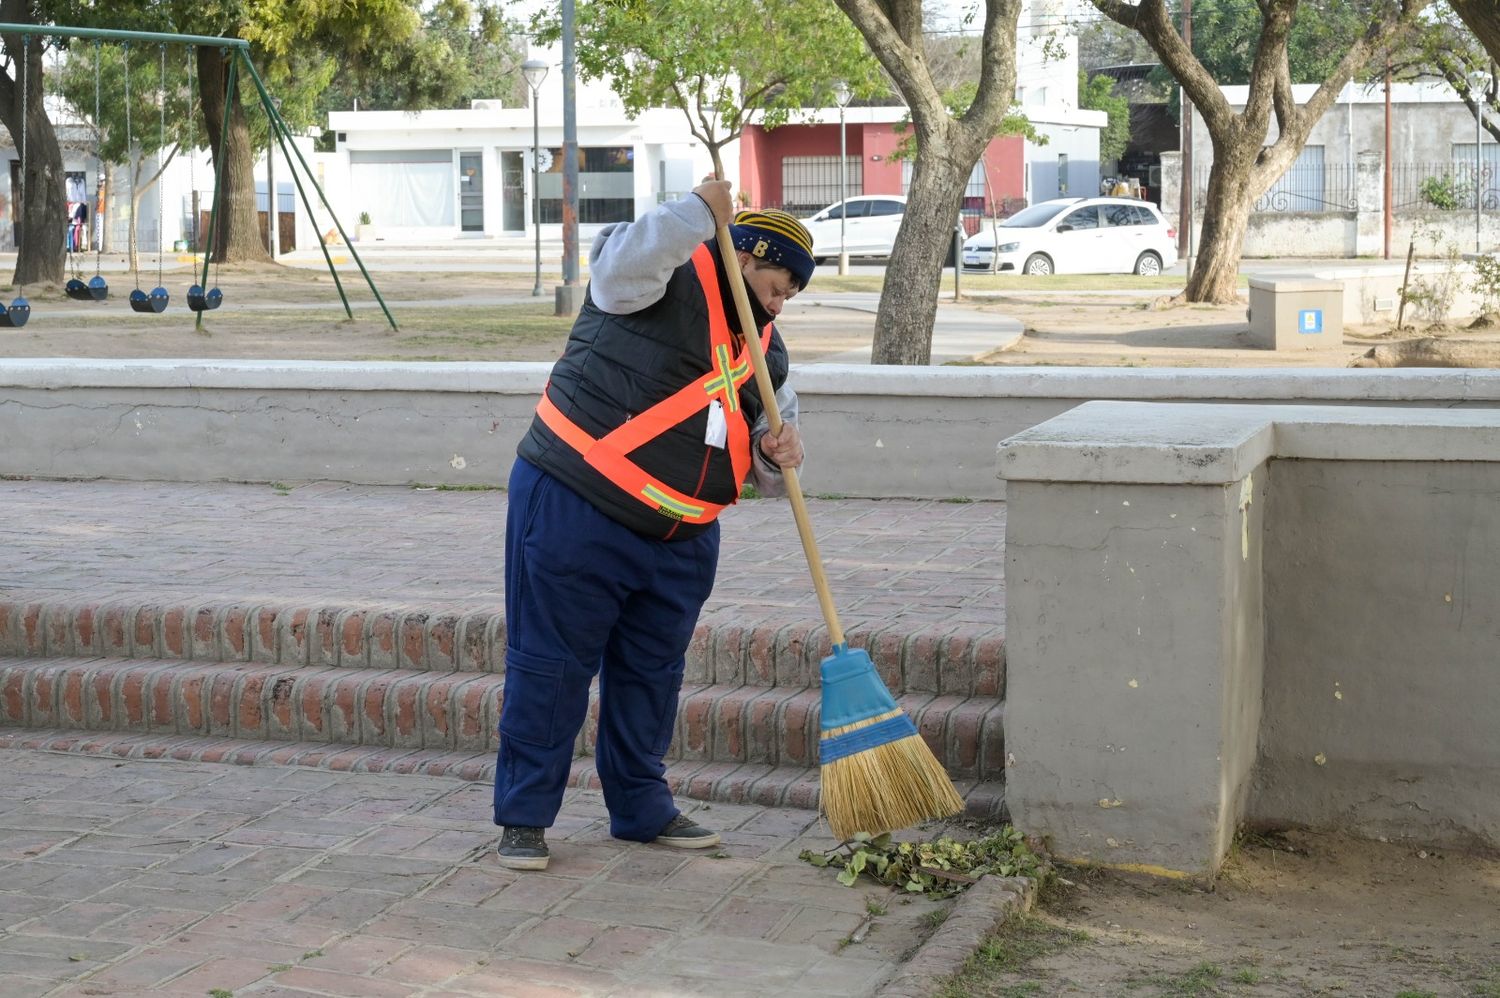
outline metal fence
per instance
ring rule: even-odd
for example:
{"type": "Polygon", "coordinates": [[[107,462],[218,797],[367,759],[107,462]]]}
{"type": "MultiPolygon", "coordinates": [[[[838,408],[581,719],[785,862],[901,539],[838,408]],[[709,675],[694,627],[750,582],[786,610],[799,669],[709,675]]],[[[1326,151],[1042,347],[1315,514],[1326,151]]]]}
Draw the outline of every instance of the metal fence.
{"type": "MultiPolygon", "coordinates": [[[[1358,210],[1357,181],[1357,167],[1351,163],[1327,164],[1299,160],[1261,196],[1252,205],[1252,212],[1305,213],[1349,212],[1358,210]]],[[[1194,208],[1200,211],[1206,206],[1210,167],[1194,169],[1194,208]]]]}
{"type": "Polygon", "coordinates": [[[1426,209],[1474,209],[1477,203],[1484,210],[1500,210],[1500,171],[1493,162],[1480,163],[1447,161],[1430,163],[1397,163],[1392,167],[1392,202],[1395,210],[1426,209]]]}

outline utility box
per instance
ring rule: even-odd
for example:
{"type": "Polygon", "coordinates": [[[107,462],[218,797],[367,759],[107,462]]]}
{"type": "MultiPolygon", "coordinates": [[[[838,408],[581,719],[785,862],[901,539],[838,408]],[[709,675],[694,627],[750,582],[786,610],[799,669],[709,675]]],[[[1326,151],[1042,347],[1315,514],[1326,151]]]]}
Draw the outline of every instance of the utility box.
{"type": "Polygon", "coordinates": [[[1249,279],[1249,300],[1250,342],[1254,347],[1286,351],[1337,348],[1342,346],[1343,306],[1343,285],[1340,281],[1295,277],[1272,277],[1249,279]]]}

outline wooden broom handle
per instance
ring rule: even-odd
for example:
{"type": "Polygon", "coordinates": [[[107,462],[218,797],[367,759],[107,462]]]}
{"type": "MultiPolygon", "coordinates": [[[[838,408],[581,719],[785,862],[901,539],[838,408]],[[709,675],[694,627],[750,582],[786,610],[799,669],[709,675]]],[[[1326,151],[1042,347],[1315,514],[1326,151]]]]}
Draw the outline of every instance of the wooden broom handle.
{"type": "MultiPolygon", "coordinates": [[[[756,383],[773,434],[779,434],[783,425],[773,386],[749,301],[742,272],[727,224],[717,228],[717,239],[727,277],[736,305],[741,329],[750,351],[756,383]]],[[[834,605],[795,467],[787,467],[782,469],[799,534],[820,605],[834,645],[843,645],[845,640],[834,605]]]]}

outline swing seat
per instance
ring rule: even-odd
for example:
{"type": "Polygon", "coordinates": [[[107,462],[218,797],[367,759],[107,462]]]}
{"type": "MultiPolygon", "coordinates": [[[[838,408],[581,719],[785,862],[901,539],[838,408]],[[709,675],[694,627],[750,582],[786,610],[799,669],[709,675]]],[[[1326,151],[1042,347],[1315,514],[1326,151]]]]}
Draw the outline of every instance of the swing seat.
{"type": "Polygon", "coordinates": [[[15,298],[0,316],[0,328],[19,328],[25,326],[30,316],[31,308],[28,301],[23,297],[15,298]]]}
{"type": "Polygon", "coordinates": [[[206,291],[199,285],[192,285],[187,292],[187,302],[189,309],[195,312],[200,312],[218,309],[223,303],[223,292],[216,287],[206,291]]]}
{"type": "Polygon", "coordinates": [[[88,285],[80,279],[74,278],[67,281],[65,285],[65,292],[68,298],[80,301],[95,301],[88,285]]]}
{"type": "Polygon", "coordinates": [[[109,294],[109,289],[107,281],[101,276],[97,275],[90,279],[87,286],[91,298],[95,301],[103,301],[107,299],[109,294]]]}
{"type": "Polygon", "coordinates": [[[130,297],[130,305],[133,310],[140,313],[161,313],[166,309],[169,299],[169,295],[165,288],[158,286],[148,294],[138,288],[132,291],[130,297]]]}

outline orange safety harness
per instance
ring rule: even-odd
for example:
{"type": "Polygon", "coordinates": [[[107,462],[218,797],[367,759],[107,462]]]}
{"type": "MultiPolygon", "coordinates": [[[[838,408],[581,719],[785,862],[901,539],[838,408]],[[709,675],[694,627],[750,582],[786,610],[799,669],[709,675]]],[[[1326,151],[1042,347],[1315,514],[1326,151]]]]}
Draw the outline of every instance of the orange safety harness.
{"type": "MultiPolygon", "coordinates": [[[[705,375],[600,438],[594,438],[565,415],[544,391],[536,412],[550,430],[615,485],[668,518],[696,524],[712,522],[726,506],[687,495],[654,478],[626,455],[719,400],[726,410],[727,418],[728,450],[735,479],[736,495],[743,485],[751,464],[749,428],[740,408],[738,390],[754,374],[748,353],[736,344],[724,310],[716,268],[710,250],[700,244],[691,259],[707,300],[710,331],[710,369],[705,375]]],[[[769,351],[772,325],[769,321],[761,331],[762,349],[769,351]]]]}

